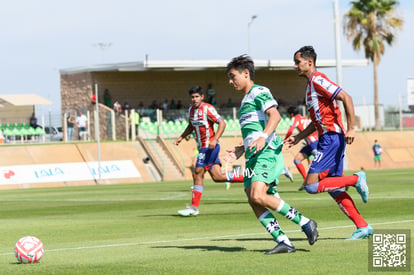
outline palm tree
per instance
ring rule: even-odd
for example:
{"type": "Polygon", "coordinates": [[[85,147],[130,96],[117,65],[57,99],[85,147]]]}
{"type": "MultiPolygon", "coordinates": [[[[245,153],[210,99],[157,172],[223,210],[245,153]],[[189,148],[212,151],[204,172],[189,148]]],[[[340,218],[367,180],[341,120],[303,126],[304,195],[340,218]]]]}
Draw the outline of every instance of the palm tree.
{"type": "Polygon", "coordinates": [[[351,1],[352,8],[344,15],[344,31],[349,41],[352,41],[353,49],[359,51],[363,45],[365,52],[365,57],[373,62],[374,68],[374,101],[375,123],[375,129],[378,130],[381,128],[379,117],[378,86],[378,67],[381,57],[385,51],[385,42],[391,46],[395,39],[397,30],[402,28],[403,22],[402,17],[397,15],[395,9],[399,1],[389,0],[360,0],[358,1],[351,1]]]}

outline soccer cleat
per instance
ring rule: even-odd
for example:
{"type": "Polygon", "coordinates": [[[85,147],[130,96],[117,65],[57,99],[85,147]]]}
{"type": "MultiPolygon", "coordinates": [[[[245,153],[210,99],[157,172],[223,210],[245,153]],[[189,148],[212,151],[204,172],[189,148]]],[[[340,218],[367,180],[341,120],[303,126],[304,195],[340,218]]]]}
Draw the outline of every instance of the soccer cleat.
{"type": "Polygon", "coordinates": [[[310,220],[309,222],[302,226],[302,231],[306,234],[308,241],[310,245],[313,245],[318,239],[319,234],[317,230],[317,224],[314,220],[310,220]]]}
{"type": "Polygon", "coordinates": [[[225,182],[225,188],[227,192],[231,187],[231,183],[229,182],[225,182]]]}
{"type": "Polygon", "coordinates": [[[370,236],[371,235],[373,235],[374,231],[371,225],[368,224],[366,227],[363,227],[359,228],[355,231],[353,233],[351,237],[345,240],[355,240],[364,239],[370,236]]]}
{"type": "Polygon", "coordinates": [[[291,253],[296,252],[296,250],[294,246],[290,246],[284,243],[285,242],[280,242],[271,250],[265,251],[264,254],[269,255],[274,254],[287,253],[291,253]]]}
{"type": "Polygon", "coordinates": [[[355,187],[360,195],[364,203],[367,203],[368,199],[369,191],[368,186],[366,180],[366,175],[364,171],[361,171],[354,174],[358,176],[358,180],[356,184],[355,183],[355,187]]]}
{"type": "Polygon", "coordinates": [[[198,207],[192,206],[187,206],[185,209],[181,210],[178,211],[178,214],[184,217],[192,216],[196,216],[199,214],[199,210],[198,207]]]}
{"type": "Polygon", "coordinates": [[[283,174],[291,181],[289,182],[293,182],[293,176],[291,172],[290,171],[289,167],[285,166],[284,171],[283,169],[283,174]]]}
{"type": "Polygon", "coordinates": [[[298,191],[303,191],[305,188],[306,187],[302,184],[298,189],[298,191]]]}

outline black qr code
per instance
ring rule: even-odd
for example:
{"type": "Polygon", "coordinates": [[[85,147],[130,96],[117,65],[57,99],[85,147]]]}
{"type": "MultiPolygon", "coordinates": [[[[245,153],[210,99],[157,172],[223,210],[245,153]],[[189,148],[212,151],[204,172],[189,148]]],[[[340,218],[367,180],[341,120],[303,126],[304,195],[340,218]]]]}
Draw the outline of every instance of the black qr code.
{"type": "Polygon", "coordinates": [[[411,267],[410,260],[410,230],[376,230],[371,239],[370,240],[370,271],[410,271],[411,267]]]}

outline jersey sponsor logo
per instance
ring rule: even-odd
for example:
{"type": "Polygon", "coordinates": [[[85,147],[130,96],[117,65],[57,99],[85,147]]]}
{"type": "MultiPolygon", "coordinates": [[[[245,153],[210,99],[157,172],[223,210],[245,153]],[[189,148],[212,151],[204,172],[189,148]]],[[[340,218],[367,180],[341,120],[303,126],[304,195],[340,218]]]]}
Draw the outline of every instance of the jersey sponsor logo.
{"type": "Polygon", "coordinates": [[[321,83],[320,84],[322,87],[324,83],[324,79],[322,78],[316,77],[318,78],[314,81],[321,83]]]}
{"type": "Polygon", "coordinates": [[[246,115],[242,115],[239,120],[239,123],[242,124],[247,120],[251,118],[252,116],[252,114],[244,114],[246,115]]]}
{"type": "Polygon", "coordinates": [[[204,126],[205,125],[204,121],[197,121],[193,120],[192,122],[191,120],[191,124],[194,126],[204,126]]]}
{"type": "Polygon", "coordinates": [[[263,95],[263,99],[267,101],[269,101],[273,100],[273,97],[268,93],[264,93],[263,95]]]}
{"type": "Polygon", "coordinates": [[[9,179],[15,175],[15,172],[12,170],[6,170],[2,171],[3,173],[3,175],[5,179],[9,179]]]}

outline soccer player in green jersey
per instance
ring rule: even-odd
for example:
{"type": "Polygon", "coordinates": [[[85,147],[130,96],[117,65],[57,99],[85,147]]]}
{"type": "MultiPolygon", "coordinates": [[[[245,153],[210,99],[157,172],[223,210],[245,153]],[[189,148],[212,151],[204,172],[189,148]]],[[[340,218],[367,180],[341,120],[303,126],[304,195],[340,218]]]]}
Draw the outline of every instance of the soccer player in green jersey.
{"type": "Polygon", "coordinates": [[[274,134],[281,117],[277,109],[277,103],[268,88],[254,84],[254,61],[248,56],[244,55],[233,58],[228,64],[226,70],[230,85],[236,90],[245,94],[240,107],[238,116],[244,145],[229,149],[226,157],[228,161],[235,160],[245,154],[246,161],[244,175],[244,186],[248,201],[254,213],[260,222],[271,235],[277,244],[272,250],[267,250],[265,254],[287,253],[296,252],[295,248],[287,236],[282,230],[278,222],[271,211],[276,211],[295,223],[300,225],[307,237],[309,244],[313,245],[317,241],[318,235],[316,222],[304,216],[297,210],[281,199],[276,189],[278,182],[278,176],[283,172],[284,162],[282,154],[282,138],[274,134]]]}

